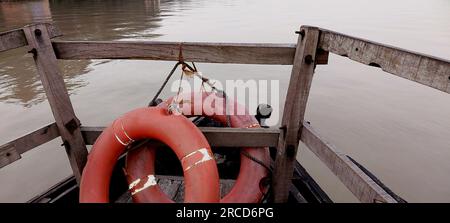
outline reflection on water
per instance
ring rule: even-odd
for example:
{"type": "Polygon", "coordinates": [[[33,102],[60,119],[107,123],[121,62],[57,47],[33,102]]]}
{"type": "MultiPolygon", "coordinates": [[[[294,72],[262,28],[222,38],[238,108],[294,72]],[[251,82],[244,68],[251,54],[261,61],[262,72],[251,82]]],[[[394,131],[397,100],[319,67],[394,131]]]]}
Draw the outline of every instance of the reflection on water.
{"type": "MultiPolygon", "coordinates": [[[[43,0],[41,1],[13,2],[1,2],[0,7],[0,31],[8,30],[21,27],[27,24],[41,22],[54,22],[63,32],[65,40],[90,40],[147,39],[160,36],[154,33],[154,29],[159,27],[158,23],[161,19],[160,14],[160,0],[132,1],[109,1],[107,5],[100,1],[73,1],[57,0],[53,1],[43,0]]],[[[22,48],[0,54],[0,102],[19,104],[29,107],[45,100],[45,93],[39,81],[31,55],[26,55],[26,50],[22,48]]],[[[88,72],[90,61],[86,60],[78,61],[58,61],[66,82],[66,85],[70,94],[75,93],[77,89],[86,85],[88,81],[79,76],[88,72]]]]}
{"type": "Polygon", "coordinates": [[[48,0],[42,1],[29,1],[25,3],[12,1],[8,2],[2,2],[0,6],[1,29],[6,30],[12,27],[16,28],[21,26],[30,22],[46,22],[51,21],[52,17],[48,0]]]}
{"type": "MultiPolygon", "coordinates": [[[[35,65],[31,55],[27,54],[25,48],[18,49],[2,53],[0,57],[0,102],[19,104],[28,107],[39,103],[46,100],[45,93],[41,85],[39,78],[36,73],[35,65]]],[[[73,62],[63,61],[59,61],[59,65],[66,82],[66,86],[70,94],[75,93],[77,89],[86,85],[88,83],[80,76],[90,70],[88,67],[90,61],[77,61],[73,62]]]]}
{"type": "Polygon", "coordinates": [[[147,39],[160,36],[153,31],[160,26],[159,23],[162,20],[159,0],[132,1],[112,0],[107,2],[101,1],[54,0],[50,7],[52,12],[54,12],[53,19],[57,26],[61,28],[65,36],[64,39],[87,40],[101,40],[134,39],[138,38],[147,39]]]}
{"type": "MultiPolygon", "coordinates": [[[[0,54],[0,101],[11,103],[18,103],[28,107],[43,100],[43,90],[36,75],[34,75],[35,71],[33,59],[23,55],[26,54],[24,49],[18,49],[0,54]]],[[[32,1],[27,4],[23,4],[22,2],[5,2],[0,4],[0,31],[16,28],[20,27],[30,22],[44,22],[51,21],[51,13],[48,1],[32,1]]]]}
{"type": "MultiPolygon", "coordinates": [[[[282,1],[264,0],[126,0],[99,0],[93,1],[71,0],[0,1],[0,32],[35,22],[53,22],[63,31],[63,40],[136,40],[153,39],[165,41],[256,42],[294,43],[298,37],[293,33],[302,24],[316,25],[352,35],[450,59],[450,0],[380,0],[375,4],[370,0],[286,0],[282,1]]],[[[450,118],[450,95],[383,73],[378,69],[351,62],[344,58],[331,55],[328,66],[317,66],[305,118],[329,141],[370,170],[394,191],[409,201],[450,201],[450,118]]],[[[103,126],[130,109],[145,105],[160,85],[173,63],[129,60],[109,60],[59,61],[76,113],[84,125],[103,126]]],[[[54,121],[36,72],[32,59],[23,48],[0,53],[0,144],[54,121]]],[[[71,173],[61,142],[57,139],[37,149],[25,153],[22,159],[0,170],[0,201],[26,201],[71,173]]],[[[201,71],[207,76],[220,81],[242,79],[280,80],[280,104],[283,105],[291,66],[272,66],[197,64],[201,71]]],[[[335,201],[347,202],[356,200],[308,150],[300,149],[299,159],[335,201]]],[[[161,96],[166,97],[171,93],[166,91],[161,96]]]]}

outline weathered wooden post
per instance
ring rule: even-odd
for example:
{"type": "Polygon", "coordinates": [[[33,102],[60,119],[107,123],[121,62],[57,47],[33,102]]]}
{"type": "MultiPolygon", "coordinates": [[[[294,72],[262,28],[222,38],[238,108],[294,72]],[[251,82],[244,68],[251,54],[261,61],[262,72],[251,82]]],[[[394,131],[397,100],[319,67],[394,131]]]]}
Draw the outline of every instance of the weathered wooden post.
{"type": "Polygon", "coordinates": [[[30,50],[29,52],[33,53],[33,57],[36,64],[38,73],[47,97],[60,134],[71,164],[74,175],[79,184],[83,168],[86,162],[88,153],[80,129],[80,123],[75,114],[63,78],[57,64],[57,59],[54,52],[47,28],[45,24],[38,24],[29,26],[23,28],[30,50]]]}
{"type": "Polygon", "coordinates": [[[297,153],[306,106],[316,62],[316,54],[319,38],[319,29],[315,27],[301,27],[298,40],[288,89],[284,109],[280,134],[277,149],[273,179],[274,201],[278,203],[286,202],[288,198],[291,179],[293,175],[293,168],[297,153]]]}

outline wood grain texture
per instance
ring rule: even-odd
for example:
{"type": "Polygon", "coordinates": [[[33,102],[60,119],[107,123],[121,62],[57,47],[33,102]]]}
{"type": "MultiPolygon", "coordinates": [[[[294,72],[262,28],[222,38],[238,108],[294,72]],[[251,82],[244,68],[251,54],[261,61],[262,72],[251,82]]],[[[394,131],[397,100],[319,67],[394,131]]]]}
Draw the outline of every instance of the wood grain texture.
{"type": "Polygon", "coordinates": [[[175,200],[177,194],[179,194],[179,189],[183,190],[185,188],[181,188],[181,184],[183,183],[183,180],[176,180],[168,178],[158,178],[158,184],[162,190],[167,196],[169,198],[173,200],[175,200]]]}
{"type": "Polygon", "coordinates": [[[1,148],[0,153],[0,168],[5,166],[18,160],[21,158],[20,153],[15,149],[13,145],[8,145],[6,146],[1,148]]]}
{"type": "MultiPolygon", "coordinates": [[[[211,146],[216,147],[253,147],[276,146],[278,141],[279,130],[272,128],[220,128],[214,127],[198,127],[200,129],[207,139],[211,146]]],[[[92,127],[82,126],[81,129],[86,144],[91,145],[95,143],[95,141],[104,129],[106,127],[92,127]]]]}
{"type": "MultiPolygon", "coordinates": [[[[252,147],[262,147],[269,146],[276,147],[278,140],[279,130],[272,128],[248,129],[250,128],[227,128],[205,127],[200,127],[200,129],[208,140],[211,146],[218,147],[241,147],[245,146],[252,147]]],[[[50,141],[60,136],[58,128],[56,123],[52,123],[39,129],[0,146],[0,168],[20,159],[20,155],[32,149],[50,141]]],[[[106,127],[94,127],[82,126],[81,129],[82,134],[85,144],[92,145],[105,128],[106,127]]]]}
{"type": "Polygon", "coordinates": [[[0,147],[0,168],[5,166],[21,158],[20,154],[22,154],[29,150],[41,145],[54,139],[59,136],[59,132],[55,122],[16,139],[5,144],[0,147]]]}
{"type": "MultiPolygon", "coordinates": [[[[164,192],[176,202],[181,204],[184,200],[184,192],[185,188],[184,179],[182,176],[158,175],[156,175],[157,180],[158,178],[158,183],[164,192]],[[177,188],[175,193],[173,192],[175,189],[177,184],[178,185],[180,186],[177,188]]],[[[235,182],[235,180],[231,179],[220,179],[219,184],[220,182],[220,187],[221,197],[223,197],[230,192],[235,182]]]]}
{"type": "Polygon", "coordinates": [[[439,90],[450,94],[450,61],[432,56],[427,55],[367,40],[350,36],[321,28],[321,36],[319,44],[319,48],[332,53],[347,57],[352,60],[371,66],[379,67],[384,71],[395,75],[439,90]]]}
{"type": "Polygon", "coordinates": [[[226,43],[200,43],[178,42],[137,41],[116,41],[112,42],[102,41],[53,41],[53,45],[58,59],[132,59],[161,60],[178,61],[180,48],[181,47],[184,60],[188,61],[212,63],[262,64],[278,64],[287,65],[292,64],[295,51],[295,45],[291,44],[280,44],[226,43]]]}
{"type": "Polygon", "coordinates": [[[27,42],[24,33],[22,29],[16,29],[18,30],[14,30],[0,33],[0,52],[5,51],[27,45],[27,42]]]}
{"type": "Polygon", "coordinates": [[[339,178],[342,182],[361,202],[370,203],[375,203],[379,202],[388,203],[396,203],[398,202],[377,184],[346,156],[337,150],[334,146],[327,142],[315,132],[309,124],[304,122],[301,137],[302,142],[339,178]]]}
{"type": "MultiPolygon", "coordinates": [[[[9,50],[25,46],[28,44],[23,29],[15,29],[17,30],[13,30],[5,32],[0,33],[0,52],[9,50]]],[[[50,38],[55,38],[53,37],[61,36],[61,32],[54,26],[51,24],[44,24],[49,34],[50,38]]]]}
{"type": "Polygon", "coordinates": [[[28,26],[23,28],[30,49],[34,49],[36,53],[33,57],[37,68],[38,73],[51,108],[54,118],[68,155],[71,166],[78,183],[83,169],[87,159],[88,153],[81,134],[79,121],[75,115],[63,78],[58,67],[57,60],[50,41],[50,37],[45,24],[37,24],[39,25],[28,26]]]}
{"type": "Polygon", "coordinates": [[[309,93],[314,71],[317,45],[319,40],[319,32],[318,28],[312,27],[302,27],[301,30],[305,34],[299,36],[295,57],[286,98],[282,122],[282,130],[280,133],[277,148],[277,153],[275,161],[273,182],[274,196],[273,198],[275,203],[287,202],[291,181],[293,174],[294,163],[296,160],[296,155],[298,147],[302,125],[309,93]]]}

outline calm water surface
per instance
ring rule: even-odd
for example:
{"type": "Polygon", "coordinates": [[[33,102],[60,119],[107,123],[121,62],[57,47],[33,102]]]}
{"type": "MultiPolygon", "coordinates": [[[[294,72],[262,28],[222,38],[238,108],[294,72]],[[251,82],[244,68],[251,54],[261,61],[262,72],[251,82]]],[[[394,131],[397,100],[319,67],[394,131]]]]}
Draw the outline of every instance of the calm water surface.
{"type": "MultiPolygon", "coordinates": [[[[297,36],[293,33],[303,24],[314,25],[440,57],[450,59],[450,0],[376,0],[319,0],[315,1],[297,0],[276,1],[264,0],[226,0],[210,1],[204,0],[164,1],[152,0],[66,1],[35,0],[37,1],[0,2],[0,32],[35,22],[54,22],[63,31],[65,40],[144,40],[234,42],[254,42],[295,43],[297,36]]],[[[450,95],[384,73],[377,69],[353,63],[339,56],[330,56],[329,66],[318,66],[313,82],[306,117],[325,138],[368,168],[394,191],[410,202],[450,202],[450,95]]],[[[171,62],[88,60],[82,61],[61,61],[60,65],[77,114],[84,125],[105,125],[124,112],[146,104],[172,66],[171,62]]],[[[37,77],[32,59],[24,48],[0,53],[0,145],[52,121],[51,112],[41,85],[37,77]]],[[[70,174],[70,168],[61,141],[57,139],[25,154],[22,159],[0,170],[0,202],[24,202],[70,174]]],[[[208,76],[219,80],[232,79],[248,79],[279,80],[282,91],[279,103],[283,103],[291,66],[266,66],[199,64],[201,70],[208,76]]],[[[299,152],[299,159],[336,202],[355,202],[354,197],[313,154],[303,148],[299,152]]]]}

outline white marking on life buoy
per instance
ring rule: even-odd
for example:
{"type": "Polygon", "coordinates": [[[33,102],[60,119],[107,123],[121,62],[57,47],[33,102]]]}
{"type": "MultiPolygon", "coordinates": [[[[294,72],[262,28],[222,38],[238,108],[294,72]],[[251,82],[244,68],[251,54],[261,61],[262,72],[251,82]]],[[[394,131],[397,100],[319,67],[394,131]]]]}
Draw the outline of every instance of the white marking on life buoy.
{"type": "Polygon", "coordinates": [[[136,180],[130,183],[129,186],[129,190],[130,190],[138,184],[141,180],[142,179],[136,179],[136,180]]]}
{"type": "Polygon", "coordinates": [[[193,164],[193,165],[189,166],[183,170],[186,171],[197,165],[202,163],[213,159],[206,148],[202,148],[197,150],[193,152],[192,152],[189,154],[182,158],[182,163],[184,159],[189,157],[193,155],[198,152],[200,152],[202,155],[202,159],[201,159],[193,164]]]}
{"type": "MultiPolygon", "coordinates": [[[[135,194],[140,192],[141,191],[145,190],[147,188],[152,186],[157,185],[156,179],[154,175],[149,175],[148,174],[146,183],[140,188],[138,188],[134,189],[134,191],[131,192],[131,195],[135,195],[135,194]]],[[[139,179],[138,179],[134,181],[129,185],[129,190],[133,189],[141,180],[139,179]]]]}
{"type": "Polygon", "coordinates": [[[118,142],[124,146],[127,146],[129,144],[122,142],[122,140],[115,134],[114,133],[116,140],[117,138],[118,142]]]}
{"type": "Polygon", "coordinates": [[[124,134],[128,139],[130,141],[126,142],[123,142],[117,134],[115,128],[115,124],[117,120],[115,120],[112,125],[112,126],[114,133],[115,138],[117,139],[119,143],[125,146],[127,146],[131,143],[135,141],[135,140],[130,137],[125,130],[123,124],[121,120],[120,122],[121,128],[124,134]]]}

